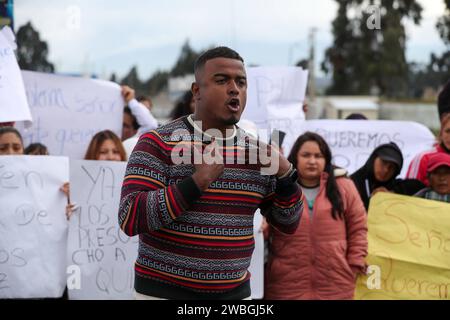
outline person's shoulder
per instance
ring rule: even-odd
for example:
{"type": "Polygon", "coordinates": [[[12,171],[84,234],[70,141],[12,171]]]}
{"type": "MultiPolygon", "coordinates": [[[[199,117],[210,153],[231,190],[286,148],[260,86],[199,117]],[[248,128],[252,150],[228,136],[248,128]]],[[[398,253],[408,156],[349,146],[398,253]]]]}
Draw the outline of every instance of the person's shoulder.
{"type": "Polygon", "coordinates": [[[188,129],[187,124],[186,126],[187,119],[186,121],[187,116],[184,116],[174,120],[170,120],[153,130],[154,131],[160,134],[164,134],[164,133],[172,130],[181,129],[188,129]]]}
{"type": "Polygon", "coordinates": [[[154,129],[143,134],[141,137],[146,135],[149,136],[154,137],[159,140],[163,142],[169,142],[179,138],[180,135],[185,134],[183,135],[189,134],[189,129],[185,121],[186,117],[182,117],[177,119],[170,121],[154,129]]]}
{"type": "Polygon", "coordinates": [[[429,149],[421,152],[416,155],[413,159],[413,161],[416,160],[423,161],[421,160],[426,159],[432,155],[436,153],[437,153],[441,152],[438,146],[435,146],[431,149],[429,149]]]}
{"type": "Polygon", "coordinates": [[[354,191],[356,187],[354,182],[350,176],[348,176],[346,169],[338,168],[339,170],[337,173],[335,168],[334,173],[336,178],[336,182],[339,187],[339,188],[352,192],[354,191]]]}
{"type": "Polygon", "coordinates": [[[420,190],[412,196],[416,197],[423,198],[424,198],[427,192],[431,191],[431,188],[427,187],[424,188],[420,190]]]}

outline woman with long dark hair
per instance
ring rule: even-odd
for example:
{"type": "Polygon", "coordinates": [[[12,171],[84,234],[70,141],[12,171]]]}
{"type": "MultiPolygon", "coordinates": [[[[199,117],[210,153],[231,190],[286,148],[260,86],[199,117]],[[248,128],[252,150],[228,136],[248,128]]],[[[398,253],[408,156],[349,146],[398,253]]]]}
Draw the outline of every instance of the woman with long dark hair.
{"type": "Polygon", "coordinates": [[[367,253],[367,220],[365,208],[352,181],[346,177],[345,170],[335,168],[332,163],[332,155],[329,147],[323,138],[316,133],[306,132],[299,137],[293,146],[288,159],[298,169],[298,181],[302,188],[305,206],[300,225],[294,235],[286,235],[272,228],[270,234],[269,260],[266,268],[265,289],[265,299],[352,299],[354,294],[356,275],[365,272],[365,257],[367,253]]]}

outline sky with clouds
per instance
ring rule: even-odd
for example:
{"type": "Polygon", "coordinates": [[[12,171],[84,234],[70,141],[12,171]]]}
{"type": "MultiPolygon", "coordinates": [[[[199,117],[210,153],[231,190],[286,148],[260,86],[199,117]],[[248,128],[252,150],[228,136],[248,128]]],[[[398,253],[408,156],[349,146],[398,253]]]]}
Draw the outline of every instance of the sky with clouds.
{"type": "MultiPolygon", "coordinates": [[[[58,72],[73,73],[95,73],[102,77],[109,77],[113,71],[122,78],[133,65],[137,66],[140,77],[147,80],[155,70],[168,70],[173,66],[180,52],[181,45],[188,39],[195,50],[200,50],[213,45],[227,45],[237,50],[246,59],[246,64],[269,65],[288,65],[308,56],[308,34],[311,27],[317,28],[316,42],[317,66],[322,60],[324,51],[332,42],[331,23],[336,14],[337,6],[334,0],[185,0],[132,0],[126,1],[110,0],[15,0],[14,14],[16,28],[30,21],[40,33],[42,39],[48,42],[50,51],[49,58],[56,66],[58,72]]],[[[407,57],[409,61],[427,62],[431,52],[441,53],[446,49],[435,28],[437,18],[444,14],[444,0],[418,0],[424,8],[422,24],[418,26],[408,22],[406,28],[408,38],[407,57]]]]}

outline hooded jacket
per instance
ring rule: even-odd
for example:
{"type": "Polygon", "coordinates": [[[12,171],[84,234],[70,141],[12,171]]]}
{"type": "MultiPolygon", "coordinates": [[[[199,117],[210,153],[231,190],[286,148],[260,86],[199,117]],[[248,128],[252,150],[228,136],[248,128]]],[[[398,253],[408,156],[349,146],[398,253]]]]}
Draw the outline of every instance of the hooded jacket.
{"type": "Polygon", "coordinates": [[[398,182],[395,178],[400,174],[403,164],[403,157],[400,149],[395,143],[391,142],[391,143],[381,145],[374,149],[372,153],[369,158],[363,166],[350,176],[354,183],[360,195],[366,209],[367,210],[369,206],[370,198],[372,193],[375,189],[380,187],[384,187],[392,192],[397,186],[398,182]],[[381,182],[376,180],[374,174],[374,163],[375,159],[379,156],[383,149],[390,149],[399,155],[399,157],[401,160],[401,165],[396,165],[395,171],[393,175],[389,180],[385,182],[381,182]]]}

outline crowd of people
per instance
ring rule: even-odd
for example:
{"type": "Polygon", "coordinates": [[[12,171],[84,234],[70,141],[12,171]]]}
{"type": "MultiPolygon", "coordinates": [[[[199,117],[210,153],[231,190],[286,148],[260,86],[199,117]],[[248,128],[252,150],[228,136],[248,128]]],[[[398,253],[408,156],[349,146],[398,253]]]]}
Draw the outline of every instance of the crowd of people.
{"type": "MultiPolygon", "coordinates": [[[[161,126],[153,115],[151,98],[136,97],[133,89],[123,85],[122,94],[125,102],[122,137],[109,130],[98,132],[89,143],[84,160],[127,161],[127,173],[124,178],[118,216],[120,227],[129,236],[139,235],[139,254],[135,267],[136,299],[249,299],[250,291],[248,269],[254,246],[253,233],[253,215],[259,208],[265,219],[262,228],[268,249],[264,284],[265,299],[353,299],[357,275],[366,273],[367,239],[367,217],[371,199],[377,192],[390,192],[450,203],[450,81],[439,95],[438,104],[441,126],[435,147],[418,154],[409,166],[405,180],[398,177],[404,165],[402,151],[393,141],[375,148],[366,163],[353,174],[333,165],[331,150],[324,138],[314,132],[306,132],[297,138],[287,158],[278,145],[266,145],[259,141],[253,132],[246,131],[247,124],[239,122],[246,103],[247,83],[243,58],[236,52],[224,46],[205,51],[198,59],[194,67],[195,79],[192,89],[182,96],[172,112],[172,121],[161,126]],[[270,175],[262,174],[264,163],[237,162],[189,163],[174,164],[170,152],[174,146],[172,133],[182,129],[186,134],[181,139],[198,151],[211,154],[220,159],[236,156],[253,148],[260,149],[264,147],[272,162],[277,164],[277,171],[270,175]],[[208,129],[217,129],[222,137],[208,134],[208,129]],[[201,120],[201,129],[195,124],[201,120]],[[226,141],[227,147],[221,148],[226,141]]],[[[22,138],[13,122],[0,126],[0,155],[49,155],[47,147],[39,143],[24,146],[22,138]]],[[[60,188],[69,198],[66,214],[69,219],[74,210],[70,199],[70,185],[68,181],[60,188]]]]}

